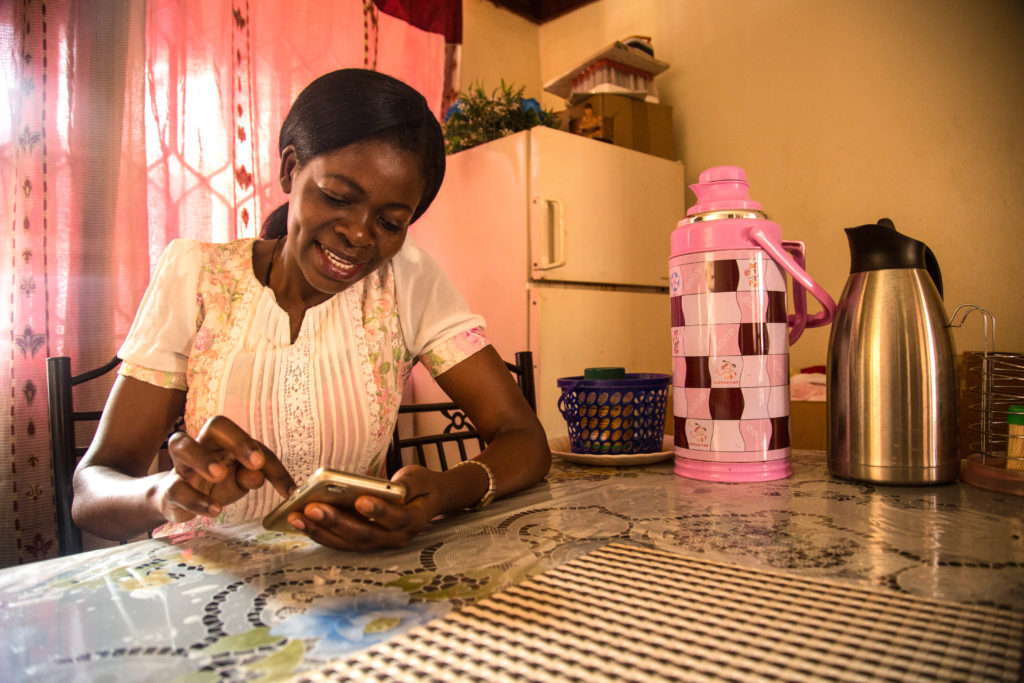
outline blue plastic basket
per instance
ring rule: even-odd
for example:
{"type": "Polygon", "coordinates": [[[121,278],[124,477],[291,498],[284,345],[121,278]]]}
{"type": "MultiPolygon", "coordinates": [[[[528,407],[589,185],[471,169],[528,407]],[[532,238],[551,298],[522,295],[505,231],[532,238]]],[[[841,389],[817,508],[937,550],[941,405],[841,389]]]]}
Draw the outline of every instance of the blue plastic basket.
{"type": "Polygon", "coordinates": [[[584,454],[628,454],[661,452],[663,443],[667,402],[672,375],[652,373],[625,374],[622,379],[587,379],[583,376],[568,377],[557,380],[562,392],[557,406],[567,423],[572,452],[584,454]]]}

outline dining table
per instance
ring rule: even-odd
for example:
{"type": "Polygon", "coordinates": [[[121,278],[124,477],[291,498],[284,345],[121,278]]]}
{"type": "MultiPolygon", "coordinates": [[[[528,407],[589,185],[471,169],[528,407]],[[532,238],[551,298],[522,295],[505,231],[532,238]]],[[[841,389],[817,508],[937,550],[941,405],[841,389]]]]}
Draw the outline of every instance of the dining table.
{"type": "Polygon", "coordinates": [[[732,484],[691,479],[674,474],[672,457],[585,462],[556,455],[544,481],[484,508],[440,517],[404,548],[347,553],[320,546],[301,534],[265,530],[258,520],[105,548],[0,570],[0,680],[88,681],[553,680],[1021,680],[1024,636],[1024,498],[956,482],[929,486],[883,486],[831,477],[824,452],[795,450],[787,479],[732,484]]]}

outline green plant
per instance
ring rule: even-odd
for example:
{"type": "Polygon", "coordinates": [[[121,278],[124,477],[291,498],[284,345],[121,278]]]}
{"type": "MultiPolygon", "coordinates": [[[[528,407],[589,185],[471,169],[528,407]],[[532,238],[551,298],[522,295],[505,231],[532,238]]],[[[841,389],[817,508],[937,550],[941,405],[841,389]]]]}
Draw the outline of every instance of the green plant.
{"type": "Polygon", "coordinates": [[[542,109],[536,99],[523,97],[525,86],[516,89],[502,80],[501,86],[489,94],[477,83],[467,92],[461,93],[459,98],[446,112],[443,125],[447,153],[451,154],[505,136],[540,125],[557,128],[560,124],[558,115],[553,111],[542,109]]]}

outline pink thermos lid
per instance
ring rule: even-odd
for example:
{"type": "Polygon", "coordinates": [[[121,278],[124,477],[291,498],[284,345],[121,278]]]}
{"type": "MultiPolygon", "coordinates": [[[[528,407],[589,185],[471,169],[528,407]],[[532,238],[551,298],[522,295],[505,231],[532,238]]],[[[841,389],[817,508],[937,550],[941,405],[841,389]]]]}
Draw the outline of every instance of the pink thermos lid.
{"type": "Polygon", "coordinates": [[[751,199],[749,195],[749,186],[745,172],[742,168],[735,166],[720,166],[709,168],[700,174],[698,183],[690,186],[697,197],[697,202],[687,212],[687,217],[702,213],[732,209],[747,209],[757,211],[763,208],[761,204],[751,199]]]}
{"type": "Polygon", "coordinates": [[[715,250],[752,248],[761,248],[750,234],[752,227],[757,226],[758,231],[774,242],[780,242],[782,238],[781,229],[777,224],[767,219],[760,203],[751,199],[746,174],[742,168],[735,166],[718,166],[707,169],[699,175],[699,182],[690,186],[697,198],[697,202],[687,210],[687,216],[681,220],[671,236],[672,255],[715,250]]]}

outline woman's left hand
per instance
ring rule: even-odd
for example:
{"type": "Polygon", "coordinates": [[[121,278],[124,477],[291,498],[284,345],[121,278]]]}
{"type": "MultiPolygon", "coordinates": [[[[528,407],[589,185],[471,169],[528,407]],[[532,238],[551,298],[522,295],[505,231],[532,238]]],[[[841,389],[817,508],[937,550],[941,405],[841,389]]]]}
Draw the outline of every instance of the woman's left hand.
{"type": "Polygon", "coordinates": [[[441,474],[415,464],[401,469],[391,480],[403,483],[407,490],[406,501],[402,504],[390,503],[374,496],[364,495],[356,499],[354,509],[339,508],[325,503],[309,503],[301,512],[292,512],[288,517],[288,522],[314,540],[323,545],[341,550],[361,551],[385,547],[404,547],[438,515],[442,508],[441,474]]]}

